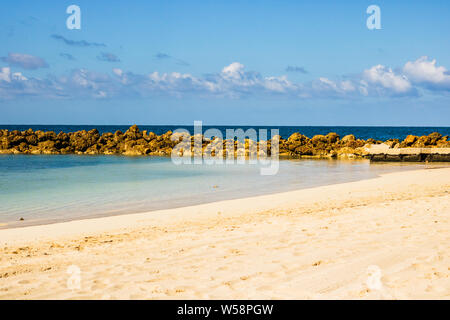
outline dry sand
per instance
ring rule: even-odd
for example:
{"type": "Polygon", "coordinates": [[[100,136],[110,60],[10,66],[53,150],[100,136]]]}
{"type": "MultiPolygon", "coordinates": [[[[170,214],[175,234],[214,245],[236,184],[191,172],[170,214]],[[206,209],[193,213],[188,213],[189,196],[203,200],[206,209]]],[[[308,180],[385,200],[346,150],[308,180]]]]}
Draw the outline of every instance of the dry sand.
{"type": "Polygon", "coordinates": [[[145,213],[75,221],[55,224],[0,230],[0,298],[29,299],[115,299],[209,299],[338,299],[342,298],[371,299],[450,299],[450,167],[387,174],[374,179],[243,199],[224,201],[189,207],[145,213]]]}

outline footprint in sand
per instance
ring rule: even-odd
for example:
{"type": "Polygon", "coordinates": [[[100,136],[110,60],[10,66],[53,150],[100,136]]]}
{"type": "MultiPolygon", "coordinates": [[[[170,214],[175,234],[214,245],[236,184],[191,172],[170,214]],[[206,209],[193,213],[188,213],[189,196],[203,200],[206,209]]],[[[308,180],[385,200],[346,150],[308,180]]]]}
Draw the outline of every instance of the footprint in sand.
{"type": "Polygon", "coordinates": [[[18,281],[18,284],[28,284],[32,281],[26,280],[22,280],[18,281]]]}

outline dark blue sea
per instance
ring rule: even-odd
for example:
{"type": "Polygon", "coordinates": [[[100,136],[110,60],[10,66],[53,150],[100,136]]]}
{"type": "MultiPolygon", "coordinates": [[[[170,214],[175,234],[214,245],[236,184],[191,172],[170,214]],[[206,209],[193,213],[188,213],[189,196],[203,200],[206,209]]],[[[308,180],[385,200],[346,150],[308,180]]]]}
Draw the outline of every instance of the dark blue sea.
{"type": "MultiPolygon", "coordinates": [[[[358,138],[365,140],[371,138],[384,141],[392,138],[403,139],[409,134],[420,136],[429,134],[433,132],[440,132],[443,136],[450,135],[450,127],[384,127],[378,126],[374,127],[356,126],[252,126],[213,126],[203,125],[203,132],[210,128],[216,128],[222,131],[225,137],[225,130],[241,128],[245,130],[252,128],[258,131],[260,129],[267,129],[270,137],[270,129],[279,129],[279,134],[284,138],[288,138],[293,132],[299,132],[309,137],[319,134],[326,134],[330,132],[337,132],[341,137],[348,134],[353,134],[358,138]]],[[[102,125],[0,125],[0,129],[17,130],[23,131],[28,129],[59,132],[59,131],[68,132],[72,132],[82,130],[98,129],[100,133],[109,132],[113,133],[118,130],[123,132],[127,130],[130,125],[110,125],[106,126],[102,125]]],[[[164,133],[170,130],[173,131],[180,128],[188,130],[192,134],[194,130],[193,125],[139,125],[140,129],[154,132],[159,135],[164,133]]]]}

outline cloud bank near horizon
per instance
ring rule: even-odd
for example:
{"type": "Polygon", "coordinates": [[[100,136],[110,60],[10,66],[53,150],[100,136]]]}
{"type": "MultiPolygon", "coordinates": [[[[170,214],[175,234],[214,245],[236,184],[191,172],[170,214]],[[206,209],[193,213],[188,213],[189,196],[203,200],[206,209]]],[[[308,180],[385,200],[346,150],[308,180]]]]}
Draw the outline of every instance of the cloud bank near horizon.
{"type": "Polygon", "coordinates": [[[367,97],[416,97],[426,92],[444,95],[450,95],[450,71],[443,66],[438,66],[436,61],[424,56],[414,61],[409,61],[401,68],[394,70],[384,65],[376,65],[356,75],[345,76],[340,79],[319,78],[309,82],[295,83],[289,80],[287,76],[264,76],[258,72],[246,70],[243,64],[236,62],[224,67],[221,71],[197,77],[188,73],[160,73],[156,71],[148,74],[138,74],[114,67],[111,73],[104,73],[81,69],[74,69],[68,74],[59,76],[49,75],[43,79],[28,77],[19,72],[12,72],[10,67],[0,68],[0,99],[15,99],[29,96],[53,99],[58,98],[90,98],[99,99],[123,97],[134,97],[171,96],[180,97],[192,95],[203,98],[213,97],[238,99],[243,97],[271,95],[281,97],[300,99],[355,99],[367,97]]]}

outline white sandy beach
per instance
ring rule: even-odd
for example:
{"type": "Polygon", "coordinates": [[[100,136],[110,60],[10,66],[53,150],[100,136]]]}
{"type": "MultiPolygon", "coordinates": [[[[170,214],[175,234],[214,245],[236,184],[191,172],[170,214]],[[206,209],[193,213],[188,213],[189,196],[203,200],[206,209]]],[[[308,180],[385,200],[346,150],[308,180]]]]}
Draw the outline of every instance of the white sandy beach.
{"type": "Polygon", "coordinates": [[[143,213],[19,228],[0,230],[0,299],[262,299],[450,299],[450,167],[387,174],[374,179],[242,199],[224,201],[189,207],[143,213]]]}

